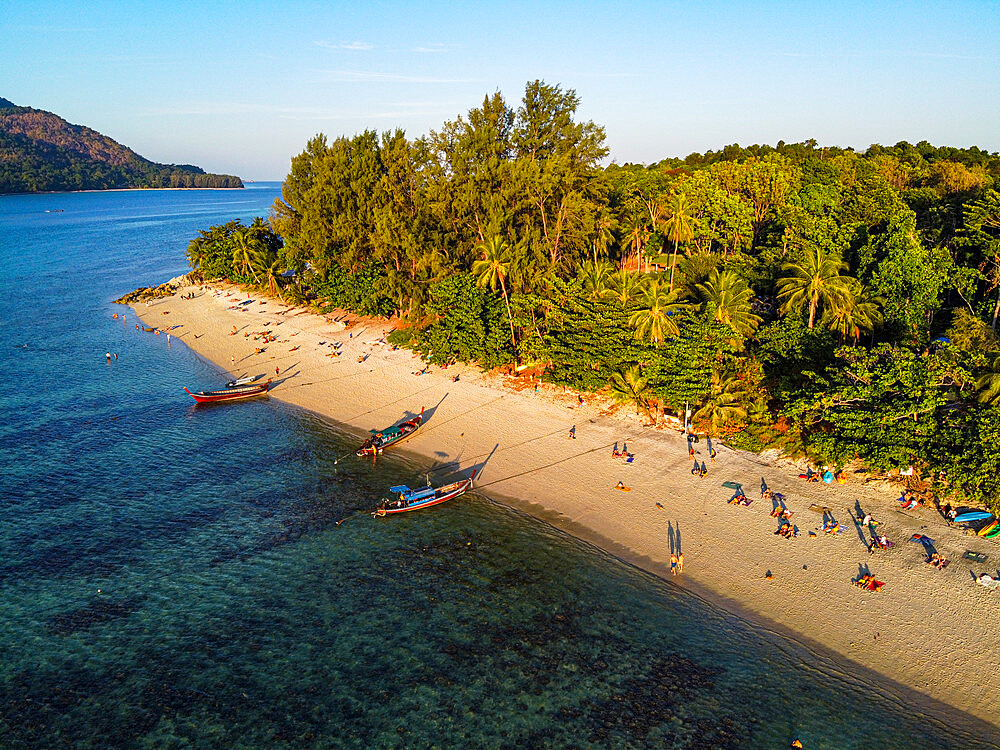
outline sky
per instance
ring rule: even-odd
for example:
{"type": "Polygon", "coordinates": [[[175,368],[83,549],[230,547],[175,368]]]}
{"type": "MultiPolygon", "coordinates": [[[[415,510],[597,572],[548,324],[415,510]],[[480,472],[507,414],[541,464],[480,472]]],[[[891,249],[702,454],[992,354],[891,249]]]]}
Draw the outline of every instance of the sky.
{"type": "Polygon", "coordinates": [[[109,136],[155,162],[192,164],[251,180],[281,180],[312,135],[351,136],[363,131],[403,129],[410,138],[422,136],[476,107],[497,90],[516,109],[527,82],[538,79],[576,91],[581,101],[576,118],[605,127],[608,162],[642,163],[740,144],[794,142],[814,138],[821,144],[866,149],[871,143],[917,142],[1000,150],[1000,2],[731,2],[453,2],[197,2],[16,1],[4,3],[0,16],[0,95],[19,105],[50,111],[109,136]]]}

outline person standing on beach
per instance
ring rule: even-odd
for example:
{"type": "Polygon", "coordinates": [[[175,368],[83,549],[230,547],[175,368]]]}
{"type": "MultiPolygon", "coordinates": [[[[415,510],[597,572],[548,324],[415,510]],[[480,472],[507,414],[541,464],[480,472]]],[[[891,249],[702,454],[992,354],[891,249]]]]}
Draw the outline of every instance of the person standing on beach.
{"type": "Polygon", "coordinates": [[[569,438],[572,439],[576,439],[576,430],[575,425],[570,428],[569,433],[569,438]]]}
{"type": "Polygon", "coordinates": [[[677,569],[677,574],[682,574],[683,570],[684,556],[681,552],[678,556],[677,569]]]}
{"type": "Polygon", "coordinates": [[[678,564],[678,559],[677,555],[672,553],[670,556],[670,571],[672,575],[676,576],[678,572],[677,568],[678,564]]]}

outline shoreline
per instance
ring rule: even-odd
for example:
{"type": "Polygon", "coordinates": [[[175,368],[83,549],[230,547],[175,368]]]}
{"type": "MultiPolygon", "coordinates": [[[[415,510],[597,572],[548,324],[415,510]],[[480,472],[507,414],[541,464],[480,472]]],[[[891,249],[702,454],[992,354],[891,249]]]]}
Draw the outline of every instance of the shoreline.
{"type": "MultiPolygon", "coordinates": [[[[604,402],[578,405],[574,394],[547,385],[515,389],[518,379],[497,376],[460,365],[416,375],[425,365],[408,350],[393,350],[381,341],[389,324],[349,316],[352,325],[223,284],[178,288],[173,295],[133,308],[147,326],[177,325],[170,335],[232,375],[259,374],[275,379],[270,394],[360,432],[389,425],[427,406],[427,422],[398,451],[454,469],[448,476],[481,467],[475,491],[540,519],[756,625],[790,637],[812,652],[846,660],[890,688],[913,697],[912,707],[944,721],[952,708],[968,713],[989,741],[1000,742],[997,719],[989,707],[1000,690],[1000,666],[991,655],[994,611],[1000,595],[974,584],[969,571],[995,573],[1000,546],[947,527],[932,507],[901,512],[894,489],[853,480],[845,486],[803,482],[793,464],[719,447],[706,478],[692,477],[686,443],[677,428],[642,428],[626,408],[610,410],[604,402]],[[763,475],[771,489],[783,493],[802,536],[789,540],[773,535],[778,523],[756,489],[763,475]],[[857,502],[883,524],[879,527],[896,545],[869,556],[848,513],[857,502]],[[907,542],[912,533],[926,533],[952,562],[943,572],[924,564],[922,545],[907,542]],[[822,518],[807,509],[814,502],[831,507],[844,532],[836,537],[808,534],[821,526],[822,518]],[[679,577],[669,576],[669,535],[682,537],[686,571],[679,577]],[[754,502],[750,508],[728,505],[723,481],[740,482],[754,502]],[[877,595],[850,585],[864,565],[887,586],[877,595]],[[625,439],[636,458],[632,465],[611,457],[612,445],[625,439]],[[973,565],[961,557],[965,548],[988,554],[987,562],[973,565]],[[265,344],[243,334],[270,330],[277,340],[265,344]],[[614,489],[619,480],[632,488],[628,493],[614,489]],[[180,294],[195,290],[195,299],[182,300],[180,294]]],[[[709,460],[703,441],[696,445],[699,460],[709,460]]]]}

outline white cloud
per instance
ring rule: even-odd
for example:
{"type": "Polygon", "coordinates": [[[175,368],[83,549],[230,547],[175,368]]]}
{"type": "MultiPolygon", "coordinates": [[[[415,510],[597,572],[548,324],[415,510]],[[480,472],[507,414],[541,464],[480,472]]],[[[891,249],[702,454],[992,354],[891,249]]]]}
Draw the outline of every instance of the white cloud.
{"type": "Polygon", "coordinates": [[[368,51],[374,49],[374,45],[370,43],[361,41],[343,42],[334,42],[323,40],[315,41],[315,45],[323,48],[356,51],[368,51]]]}

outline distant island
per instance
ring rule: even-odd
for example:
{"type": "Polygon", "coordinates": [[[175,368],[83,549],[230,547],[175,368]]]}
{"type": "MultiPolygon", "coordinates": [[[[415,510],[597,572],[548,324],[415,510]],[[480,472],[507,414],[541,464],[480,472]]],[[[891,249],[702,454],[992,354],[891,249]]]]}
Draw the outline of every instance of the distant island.
{"type": "Polygon", "coordinates": [[[194,165],[159,164],[148,160],[110,138],[87,127],[71,124],[54,113],[16,105],[0,96],[0,193],[22,193],[139,188],[243,188],[243,183],[238,176],[211,174],[194,165]]]}

